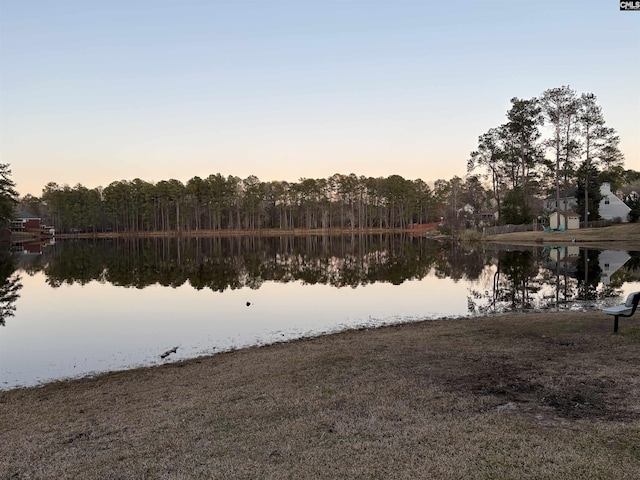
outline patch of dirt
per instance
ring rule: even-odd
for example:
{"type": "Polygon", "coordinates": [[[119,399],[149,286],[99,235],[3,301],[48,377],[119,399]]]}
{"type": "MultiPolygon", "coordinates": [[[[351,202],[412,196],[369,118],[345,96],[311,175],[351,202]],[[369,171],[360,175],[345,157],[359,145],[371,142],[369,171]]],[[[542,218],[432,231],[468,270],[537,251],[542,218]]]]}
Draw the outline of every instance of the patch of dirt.
{"type": "MultiPolygon", "coordinates": [[[[545,367],[542,359],[540,368],[510,362],[504,358],[495,358],[489,357],[477,362],[474,366],[472,373],[458,377],[450,377],[444,383],[453,391],[467,391],[475,395],[494,398],[490,404],[498,406],[513,403],[522,411],[532,412],[537,411],[547,411],[550,406],[558,417],[574,420],[587,419],[601,421],[616,421],[639,420],[640,416],[638,412],[620,404],[620,399],[629,397],[632,392],[626,383],[609,378],[567,378],[560,376],[546,376],[541,375],[545,367]]],[[[544,357],[552,355],[557,359],[556,355],[545,350],[544,357]]],[[[479,410],[484,403],[479,403],[479,410]]]]}
{"type": "Polygon", "coordinates": [[[613,381],[594,380],[590,382],[577,382],[559,387],[548,386],[537,382],[519,378],[505,378],[500,372],[496,372],[470,386],[470,390],[479,395],[488,395],[496,397],[496,402],[500,404],[512,402],[528,411],[534,410],[543,410],[545,406],[551,407],[558,416],[571,420],[586,419],[608,421],[636,420],[640,418],[638,413],[621,409],[613,400],[619,396],[629,393],[616,386],[613,381]]]}

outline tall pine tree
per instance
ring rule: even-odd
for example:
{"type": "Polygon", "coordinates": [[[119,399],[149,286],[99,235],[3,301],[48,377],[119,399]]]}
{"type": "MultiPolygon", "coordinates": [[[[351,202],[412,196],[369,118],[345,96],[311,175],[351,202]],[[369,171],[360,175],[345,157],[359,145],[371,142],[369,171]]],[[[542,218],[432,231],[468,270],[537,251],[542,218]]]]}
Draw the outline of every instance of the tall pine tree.
{"type": "Polygon", "coordinates": [[[8,164],[0,164],[0,223],[6,226],[14,215],[14,210],[17,203],[18,193],[14,188],[16,184],[10,179],[11,171],[8,164]]]}

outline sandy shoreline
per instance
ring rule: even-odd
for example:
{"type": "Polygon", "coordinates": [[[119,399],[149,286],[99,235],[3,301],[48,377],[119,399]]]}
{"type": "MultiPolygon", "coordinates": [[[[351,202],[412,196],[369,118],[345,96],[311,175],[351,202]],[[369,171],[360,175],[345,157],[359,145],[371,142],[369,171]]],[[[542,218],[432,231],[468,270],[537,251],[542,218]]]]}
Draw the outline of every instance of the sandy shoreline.
{"type": "Polygon", "coordinates": [[[162,366],[108,374],[96,378],[50,384],[43,387],[0,392],[0,478],[381,478],[639,478],[640,472],[640,317],[622,320],[620,335],[613,335],[611,318],[599,312],[534,314],[432,321],[344,333],[227,353],[162,366]]]}

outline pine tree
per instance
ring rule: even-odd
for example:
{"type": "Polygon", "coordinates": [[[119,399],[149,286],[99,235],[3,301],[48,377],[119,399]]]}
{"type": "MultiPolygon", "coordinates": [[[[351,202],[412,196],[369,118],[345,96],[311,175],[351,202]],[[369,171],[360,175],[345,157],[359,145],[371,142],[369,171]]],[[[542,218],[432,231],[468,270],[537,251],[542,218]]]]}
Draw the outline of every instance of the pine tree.
{"type": "Polygon", "coordinates": [[[6,226],[14,214],[15,207],[18,202],[18,192],[14,189],[15,183],[10,179],[11,171],[8,164],[0,164],[0,222],[6,226]]]}

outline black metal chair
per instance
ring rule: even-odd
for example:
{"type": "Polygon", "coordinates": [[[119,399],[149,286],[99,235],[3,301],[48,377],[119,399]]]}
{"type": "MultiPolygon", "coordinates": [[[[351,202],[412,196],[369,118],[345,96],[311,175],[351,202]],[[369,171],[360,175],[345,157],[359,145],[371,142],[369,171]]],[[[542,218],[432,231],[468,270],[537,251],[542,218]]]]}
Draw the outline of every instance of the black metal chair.
{"type": "Polygon", "coordinates": [[[620,305],[603,309],[603,313],[614,316],[614,333],[618,333],[619,317],[631,317],[635,312],[640,302],[640,292],[636,292],[629,294],[625,303],[620,305]]]}

